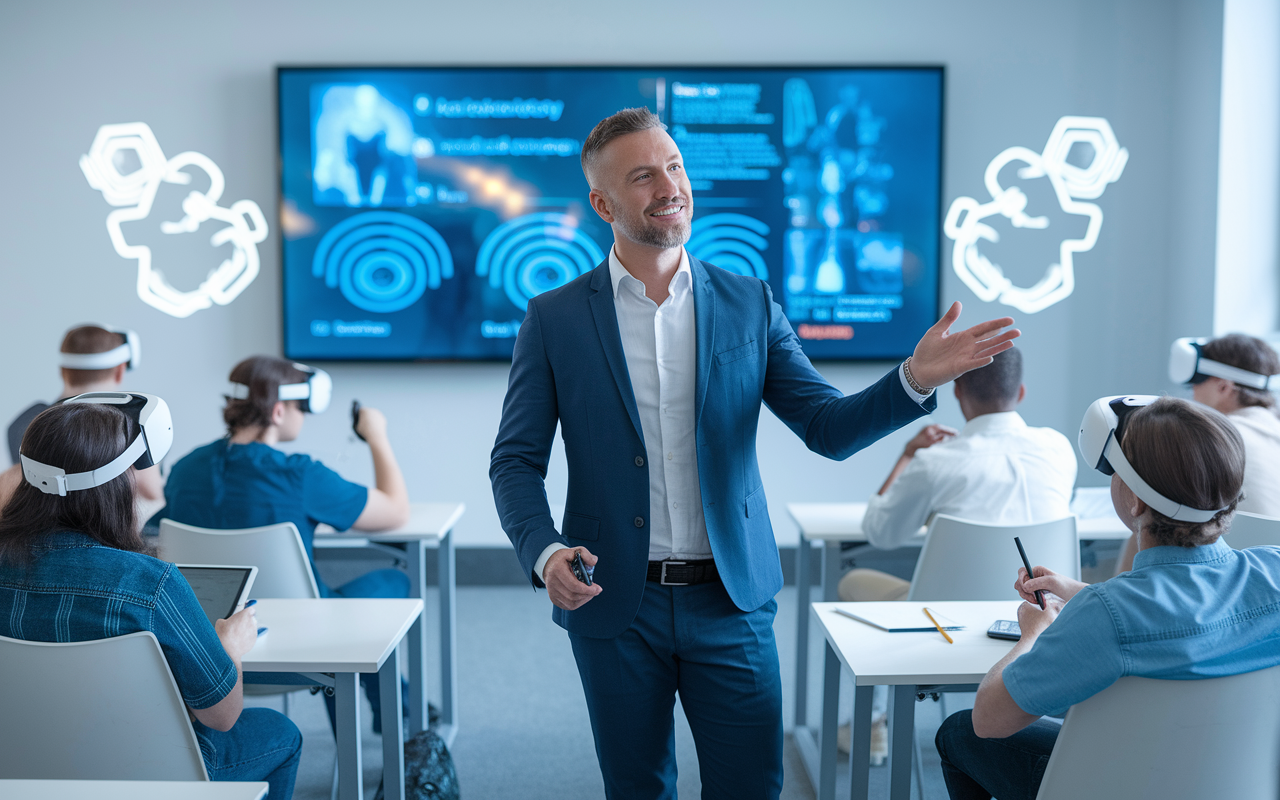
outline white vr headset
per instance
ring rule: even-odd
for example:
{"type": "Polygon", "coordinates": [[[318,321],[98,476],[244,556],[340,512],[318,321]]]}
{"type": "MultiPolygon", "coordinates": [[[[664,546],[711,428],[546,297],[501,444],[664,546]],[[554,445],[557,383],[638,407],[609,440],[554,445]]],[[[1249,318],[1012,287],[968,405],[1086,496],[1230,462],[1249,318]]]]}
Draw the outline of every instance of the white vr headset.
{"type": "Polygon", "coordinates": [[[127,370],[136,369],[140,363],[140,340],[135,331],[107,326],[97,326],[109,332],[119,334],[125,337],[125,342],[117,347],[104,352],[83,354],[71,353],[60,353],[60,366],[68,369],[87,370],[110,369],[125,363],[127,370]]]}
{"type": "Polygon", "coordinates": [[[103,485],[120,476],[131,466],[144,469],[159,463],[170,449],[173,439],[171,413],[165,401],[153,395],[125,392],[93,392],[66,399],[65,404],[87,403],[114,405],[140,425],[139,433],[123,452],[107,464],[91,471],[68,474],[62,468],[38,462],[20,453],[20,460],[25,481],[45,493],[65,496],[68,492],[88,489],[103,485]]]}
{"type": "Polygon", "coordinates": [[[1169,377],[1176,384],[1198,384],[1211,377],[1218,377],[1247,387],[1265,390],[1280,389],[1280,380],[1275,376],[1266,376],[1205,358],[1201,354],[1201,346],[1208,342],[1207,338],[1193,338],[1187,337],[1178,339],[1172,344],[1169,363],[1169,377]]]}
{"type": "Polygon", "coordinates": [[[1117,474],[1139,499],[1158,512],[1174,520],[1198,523],[1207,522],[1223,509],[1206,510],[1189,507],[1165,497],[1151,487],[1136,471],[1128,461],[1121,449],[1120,444],[1126,419],[1135,410],[1159,400],[1157,396],[1131,395],[1106,397],[1094,401],[1087,410],[1082,420],[1078,440],[1079,449],[1085,461],[1105,475],[1117,474]]]}
{"type": "MultiPolygon", "coordinates": [[[[301,409],[307,413],[322,413],[328,408],[332,395],[332,380],[328,373],[323,370],[295,362],[291,365],[298,370],[309,374],[306,383],[280,384],[277,399],[281,401],[294,400],[300,401],[301,409]]],[[[231,381],[227,394],[233,399],[247,399],[250,395],[250,386],[231,381]]]]}

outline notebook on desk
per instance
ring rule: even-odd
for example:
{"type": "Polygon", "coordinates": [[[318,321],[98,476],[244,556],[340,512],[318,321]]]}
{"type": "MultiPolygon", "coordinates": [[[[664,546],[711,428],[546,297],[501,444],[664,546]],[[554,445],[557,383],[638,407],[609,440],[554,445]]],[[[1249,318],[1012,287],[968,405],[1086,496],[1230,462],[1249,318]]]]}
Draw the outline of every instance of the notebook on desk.
{"type": "MultiPolygon", "coordinates": [[[[924,612],[924,605],[908,604],[882,605],[872,608],[858,608],[854,611],[835,607],[835,612],[843,616],[888,632],[936,632],[937,628],[924,612]]],[[[965,626],[961,625],[931,609],[940,626],[947,631],[963,630],[965,626]]]]}

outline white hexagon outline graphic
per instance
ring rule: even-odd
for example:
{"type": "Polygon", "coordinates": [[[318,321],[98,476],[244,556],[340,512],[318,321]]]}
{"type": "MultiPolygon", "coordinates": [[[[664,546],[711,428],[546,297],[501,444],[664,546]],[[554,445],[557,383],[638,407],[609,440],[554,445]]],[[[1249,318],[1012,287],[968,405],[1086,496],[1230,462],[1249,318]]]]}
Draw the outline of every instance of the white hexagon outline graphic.
{"type": "Polygon", "coordinates": [[[944,233],[953,240],[952,263],[955,273],[983,302],[997,301],[1026,313],[1036,313],[1070,296],[1075,286],[1073,255],[1094,248],[1104,217],[1098,205],[1082,201],[1100,198],[1108,185],[1119,178],[1127,162],[1128,150],[1119,146],[1108,120],[1098,117],[1064,116],[1056,123],[1041,154],[1016,145],[1000,153],[986,168],[983,181],[992,199],[985,204],[963,195],[952,202],[944,221],[944,233]],[[1042,279],[1030,288],[1016,287],[1000,268],[979,252],[979,241],[999,242],[999,234],[982,220],[1000,213],[1018,228],[1043,229],[1050,225],[1047,217],[1031,217],[1026,214],[1027,196],[1017,187],[1001,187],[998,177],[1001,169],[1015,160],[1027,164],[1017,172],[1024,179],[1047,177],[1064,212],[1089,218],[1083,238],[1062,240],[1059,249],[1059,263],[1050,265],[1042,279]],[[1073,145],[1085,142],[1093,147],[1094,157],[1086,168],[1066,162],[1073,145]]]}
{"type": "Polygon", "coordinates": [[[138,260],[137,291],[140,300],[163,312],[182,319],[202,309],[230,303],[259,275],[260,263],[257,245],[268,237],[268,227],[260,208],[252,200],[240,200],[227,207],[218,206],[225,184],[223,173],[210,158],[190,150],[167,160],[153,132],[145,122],[101,125],[88,152],[78,162],[90,186],[100,191],[110,205],[120,207],[108,214],[106,224],[113,247],[121,258],[138,260]],[[182,201],[183,217],[175,222],[160,222],[160,230],[168,235],[195,232],[202,223],[212,219],[228,224],[214,233],[209,241],[214,248],[230,242],[234,251],[193,291],[176,290],[153,265],[149,246],[128,244],[121,229],[122,223],[147,219],[161,183],[189,184],[194,176],[182,170],[189,167],[199,168],[209,176],[211,186],[204,192],[194,190],[182,201]],[[139,169],[122,175],[115,163],[117,153],[133,149],[139,160],[139,169]]]}

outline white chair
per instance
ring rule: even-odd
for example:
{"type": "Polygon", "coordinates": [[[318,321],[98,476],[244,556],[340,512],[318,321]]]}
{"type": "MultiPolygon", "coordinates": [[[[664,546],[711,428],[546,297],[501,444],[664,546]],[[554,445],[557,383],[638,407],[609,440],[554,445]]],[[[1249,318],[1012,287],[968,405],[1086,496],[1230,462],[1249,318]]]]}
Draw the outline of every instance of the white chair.
{"type": "Polygon", "coordinates": [[[1242,549],[1255,546],[1280,545],[1280,519],[1244,512],[1237,512],[1234,516],[1230,530],[1222,540],[1235,549],[1242,549]]]}
{"type": "Polygon", "coordinates": [[[185,564],[234,564],[258,567],[258,572],[250,596],[254,598],[320,598],[320,593],[305,549],[295,524],[288,522],[253,528],[220,530],[195,527],[164,519],[160,522],[159,543],[160,557],[167,561],[185,564]]]}
{"type": "Polygon", "coordinates": [[[1205,680],[1158,680],[1126,676],[1104,691],[1070,708],[1044,774],[1036,800],[1169,800],[1173,798],[1230,798],[1234,800],[1274,800],[1280,787],[1280,666],[1251,673],[1205,680]]]}
{"type": "Polygon", "coordinates": [[[33,642],[0,637],[0,756],[0,779],[144,780],[208,781],[207,771],[183,701],[155,636],[149,632],[137,632],[114,638],[70,643],[33,642]]]}
{"type": "Polygon", "coordinates": [[[939,514],[932,521],[914,573],[907,599],[915,601],[968,600],[1017,600],[1013,585],[1023,564],[1013,538],[1019,536],[1033,566],[1043,566],[1073,579],[1079,579],[1080,571],[1079,543],[1074,516],[1048,522],[1013,526],[988,525],[939,514]]]}
{"type": "MultiPolygon", "coordinates": [[[[320,598],[320,593],[305,548],[295,524],[288,522],[254,528],[221,530],[201,528],[164,519],[160,521],[159,544],[160,557],[170,562],[184,564],[232,564],[258,567],[258,572],[250,593],[250,598],[320,598]]],[[[245,695],[256,696],[282,695],[283,714],[289,716],[289,694],[310,689],[306,687],[270,684],[244,684],[245,695]]]]}

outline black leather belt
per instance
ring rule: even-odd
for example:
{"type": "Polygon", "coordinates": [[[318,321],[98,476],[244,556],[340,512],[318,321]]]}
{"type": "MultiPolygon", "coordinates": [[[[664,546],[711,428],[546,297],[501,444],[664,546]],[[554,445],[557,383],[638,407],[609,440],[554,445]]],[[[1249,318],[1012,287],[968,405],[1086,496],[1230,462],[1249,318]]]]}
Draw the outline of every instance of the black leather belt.
{"type": "Polygon", "coordinates": [[[713,559],[691,561],[669,560],[648,562],[647,580],[669,586],[680,586],[697,584],[719,580],[718,570],[713,559]]]}

